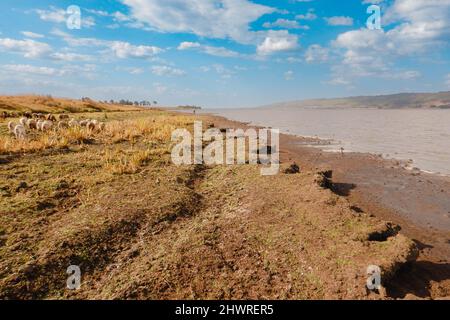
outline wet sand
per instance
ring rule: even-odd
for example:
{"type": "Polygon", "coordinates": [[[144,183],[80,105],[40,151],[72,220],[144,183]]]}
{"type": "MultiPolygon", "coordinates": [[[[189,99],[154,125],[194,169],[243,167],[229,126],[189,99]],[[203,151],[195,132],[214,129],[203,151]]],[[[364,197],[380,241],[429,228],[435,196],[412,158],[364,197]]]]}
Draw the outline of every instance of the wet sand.
{"type": "MultiPolygon", "coordinates": [[[[309,169],[333,169],[333,181],[336,193],[347,197],[357,209],[400,225],[404,234],[416,242],[420,250],[420,255],[416,263],[407,266],[408,270],[404,270],[394,282],[391,288],[391,295],[403,298],[409,294],[423,298],[431,296],[450,297],[450,178],[407,169],[408,163],[392,160],[387,160],[377,155],[358,153],[329,153],[307,145],[320,144],[320,140],[283,134],[280,137],[280,158],[282,163],[295,162],[302,168],[309,169]]],[[[213,118],[217,127],[226,128],[246,128],[247,124],[229,120],[219,116],[207,115],[213,118]]]]}

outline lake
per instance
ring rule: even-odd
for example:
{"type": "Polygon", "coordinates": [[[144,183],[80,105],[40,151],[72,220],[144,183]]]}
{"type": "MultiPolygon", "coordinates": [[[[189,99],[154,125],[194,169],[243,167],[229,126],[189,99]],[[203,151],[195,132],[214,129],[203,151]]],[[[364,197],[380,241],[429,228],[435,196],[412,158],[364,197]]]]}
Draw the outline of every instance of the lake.
{"type": "Polygon", "coordinates": [[[256,125],[278,128],[281,132],[310,137],[317,137],[330,140],[331,144],[319,147],[327,151],[340,151],[341,147],[347,152],[364,152],[380,154],[387,158],[393,158],[401,160],[413,159],[413,166],[425,171],[447,175],[450,175],[450,110],[410,109],[397,109],[393,110],[352,108],[319,108],[261,108],[257,109],[217,109],[203,111],[220,115],[232,120],[250,123],[256,125]]]}

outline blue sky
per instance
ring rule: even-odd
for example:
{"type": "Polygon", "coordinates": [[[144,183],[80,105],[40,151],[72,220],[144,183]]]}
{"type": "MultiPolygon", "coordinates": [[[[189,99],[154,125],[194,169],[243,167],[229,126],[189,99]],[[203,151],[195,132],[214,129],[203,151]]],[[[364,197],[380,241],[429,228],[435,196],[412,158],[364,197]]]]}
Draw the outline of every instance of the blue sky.
{"type": "Polygon", "coordinates": [[[97,99],[157,100],[164,105],[194,104],[206,107],[246,107],[299,99],[384,94],[409,91],[450,91],[450,0],[278,0],[114,0],[55,1],[1,0],[0,8],[0,94],[34,93],[76,98],[87,96],[97,99]],[[382,13],[382,30],[369,30],[366,25],[368,17],[367,8],[373,4],[379,5],[382,13]],[[68,29],[66,22],[70,15],[65,11],[71,4],[81,8],[81,29],[68,29]]]}

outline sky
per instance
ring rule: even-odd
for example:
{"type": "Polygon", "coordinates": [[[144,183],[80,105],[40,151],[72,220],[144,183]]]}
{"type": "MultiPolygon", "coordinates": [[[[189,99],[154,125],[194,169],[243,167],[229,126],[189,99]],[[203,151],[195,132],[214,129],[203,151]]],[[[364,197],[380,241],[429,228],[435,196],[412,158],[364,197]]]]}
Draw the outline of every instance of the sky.
{"type": "Polygon", "coordinates": [[[388,94],[402,92],[433,92],[450,90],[450,0],[229,0],[100,0],[60,1],[2,0],[0,4],[0,94],[49,94],[60,97],[79,98],[85,96],[100,100],[121,99],[158,101],[161,106],[195,105],[210,108],[259,106],[284,101],[364,95],[388,94]],[[381,13],[381,28],[373,28],[373,11],[368,12],[368,8],[377,4],[381,13]],[[80,25],[77,29],[77,15],[73,8],[80,8],[80,25]]]}

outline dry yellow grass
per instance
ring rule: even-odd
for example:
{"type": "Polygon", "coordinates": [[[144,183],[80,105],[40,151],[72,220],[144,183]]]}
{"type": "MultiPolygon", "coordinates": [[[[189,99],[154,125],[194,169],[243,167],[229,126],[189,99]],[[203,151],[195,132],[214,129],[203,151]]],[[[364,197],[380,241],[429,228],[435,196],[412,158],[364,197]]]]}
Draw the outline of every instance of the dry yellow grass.
{"type": "MultiPolygon", "coordinates": [[[[160,143],[170,141],[171,134],[175,129],[186,126],[193,122],[189,117],[180,115],[178,116],[158,115],[153,112],[141,112],[141,118],[126,120],[115,120],[111,121],[106,124],[105,130],[98,132],[89,130],[83,127],[75,127],[61,130],[55,129],[45,132],[31,131],[26,139],[22,140],[18,140],[14,136],[6,134],[0,135],[0,154],[24,152],[34,152],[52,148],[64,148],[74,144],[80,144],[97,142],[105,144],[113,144],[125,141],[135,141],[139,138],[143,138],[150,142],[160,143]]],[[[6,121],[5,123],[3,131],[6,131],[6,121]]]]}
{"type": "Polygon", "coordinates": [[[136,111],[143,110],[142,108],[131,106],[117,105],[101,103],[94,101],[84,101],[71,99],[57,98],[47,96],[29,95],[23,96],[0,96],[0,111],[15,112],[23,112],[28,111],[33,112],[56,113],[76,113],[80,112],[121,111],[136,111]]]}

